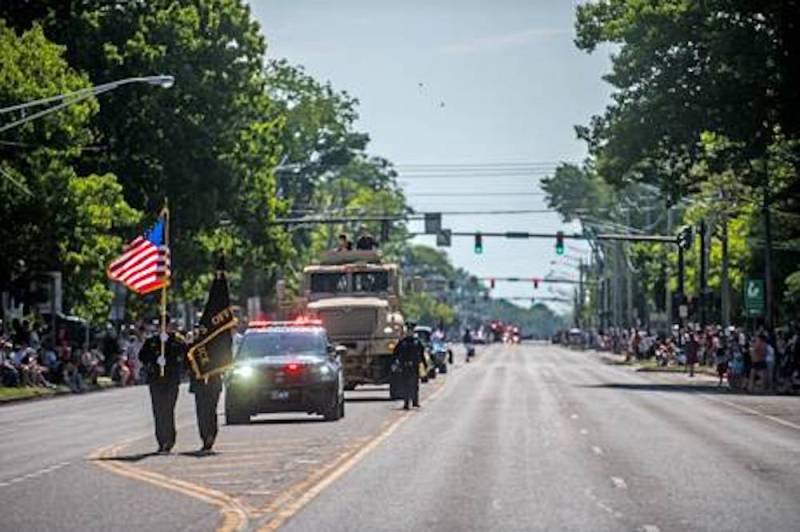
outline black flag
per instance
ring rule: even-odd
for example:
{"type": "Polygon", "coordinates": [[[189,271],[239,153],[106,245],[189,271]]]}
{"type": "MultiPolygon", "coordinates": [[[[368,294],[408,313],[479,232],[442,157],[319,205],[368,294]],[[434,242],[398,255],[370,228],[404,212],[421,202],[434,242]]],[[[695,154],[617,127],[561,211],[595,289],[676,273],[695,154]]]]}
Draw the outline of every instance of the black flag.
{"type": "Polygon", "coordinates": [[[205,308],[200,321],[199,335],[190,348],[187,355],[192,370],[196,379],[205,379],[211,376],[225,371],[233,364],[232,343],[232,329],[237,326],[237,321],[230,303],[228,285],[225,272],[224,256],[220,256],[205,308]]]}

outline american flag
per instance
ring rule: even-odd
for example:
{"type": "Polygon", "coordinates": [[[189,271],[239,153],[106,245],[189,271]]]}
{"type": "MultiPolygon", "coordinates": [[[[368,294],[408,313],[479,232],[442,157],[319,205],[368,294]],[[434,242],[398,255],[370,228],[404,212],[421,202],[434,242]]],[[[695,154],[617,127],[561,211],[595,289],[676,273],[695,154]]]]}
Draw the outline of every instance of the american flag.
{"type": "Polygon", "coordinates": [[[170,275],[170,259],[169,250],[166,244],[166,225],[167,215],[165,211],[157,220],[154,226],[143,235],[136,238],[127,246],[123,254],[109,265],[107,271],[108,277],[112,280],[123,283],[138,294],[146,294],[164,287],[169,283],[170,275]]]}

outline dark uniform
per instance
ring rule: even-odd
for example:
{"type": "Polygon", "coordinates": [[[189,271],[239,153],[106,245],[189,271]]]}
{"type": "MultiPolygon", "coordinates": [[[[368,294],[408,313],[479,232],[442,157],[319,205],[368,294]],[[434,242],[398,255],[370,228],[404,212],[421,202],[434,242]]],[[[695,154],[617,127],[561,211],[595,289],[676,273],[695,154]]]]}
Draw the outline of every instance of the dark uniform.
{"type": "Polygon", "coordinates": [[[197,421],[202,444],[202,451],[210,451],[213,447],[218,431],[217,407],[222,388],[222,378],[219,374],[211,376],[207,379],[197,379],[191,371],[190,392],[194,394],[195,398],[197,421]]]}
{"type": "Polygon", "coordinates": [[[404,409],[408,409],[410,401],[415,407],[419,407],[419,367],[422,363],[427,371],[424,355],[424,346],[418,338],[412,335],[408,335],[399,341],[394,350],[394,355],[398,361],[403,384],[402,388],[404,399],[404,409]]]}
{"type": "Polygon", "coordinates": [[[165,358],[166,362],[162,376],[160,366],[157,362],[161,352],[161,344],[160,335],[154,335],[145,342],[140,353],[140,360],[144,366],[150,393],[155,426],[155,433],[159,448],[159,452],[168,452],[173,448],[176,439],[175,420],[174,412],[177,399],[181,375],[181,368],[186,352],[186,344],[182,337],[171,332],[165,346],[165,358]]]}
{"type": "Polygon", "coordinates": [[[369,234],[362,234],[356,242],[356,250],[375,250],[378,246],[377,242],[373,236],[369,234]]]}

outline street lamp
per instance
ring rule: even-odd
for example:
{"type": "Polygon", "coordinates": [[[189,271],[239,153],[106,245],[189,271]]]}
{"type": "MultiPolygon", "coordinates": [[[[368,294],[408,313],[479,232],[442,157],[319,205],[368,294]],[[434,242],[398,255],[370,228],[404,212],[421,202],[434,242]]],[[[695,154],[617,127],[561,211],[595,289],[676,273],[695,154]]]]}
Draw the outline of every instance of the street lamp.
{"type": "Polygon", "coordinates": [[[4,125],[0,126],[0,133],[14,128],[57,111],[68,106],[128,84],[143,83],[164,88],[171,88],[174,84],[174,76],[168,75],[157,75],[153,76],[127,78],[59,95],[41,99],[0,109],[0,115],[16,111],[23,111],[30,108],[50,104],[54,105],[30,115],[4,125]]]}

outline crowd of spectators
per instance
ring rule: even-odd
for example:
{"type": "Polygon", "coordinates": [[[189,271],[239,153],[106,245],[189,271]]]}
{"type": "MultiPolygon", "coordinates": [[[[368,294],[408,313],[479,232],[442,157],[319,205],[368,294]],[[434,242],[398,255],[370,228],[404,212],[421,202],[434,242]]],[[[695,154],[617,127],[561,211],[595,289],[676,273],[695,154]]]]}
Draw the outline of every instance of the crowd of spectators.
{"type": "Polygon", "coordinates": [[[118,386],[128,386],[145,382],[138,354],[144,342],[149,336],[158,332],[158,325],[141,323],[118,327],[109,325],[106,329],[92,334],[71,334],[68,327],[57,327],[54,336],[49,325],[31,320],[14,320],[0,332],[0,387],[33,387],[54,388],[64,386],[74,393],[81,393],[98,385],[98,378],[105,376],[118,386]]]}
{"type": "Polygon", "coordinates": [[[646,330],[613,328],[590,335],[594,347],[626,355],[626,359],[652,359],[660,366],[683,366],[690,376],[694,376],[697,367],[713,368],[718,376],[720,387],[726,381],[731,388],[745,390],[752,392],[789,393],[797,391],[800,386],[800,329],[794,326],[778,329],[773,335],[761,330],[751,332],[733,326],[726,328],[716,325],[704,327],[691,325],[680,331],[675,326],[670,335],[658,335],[646,330]]]}

